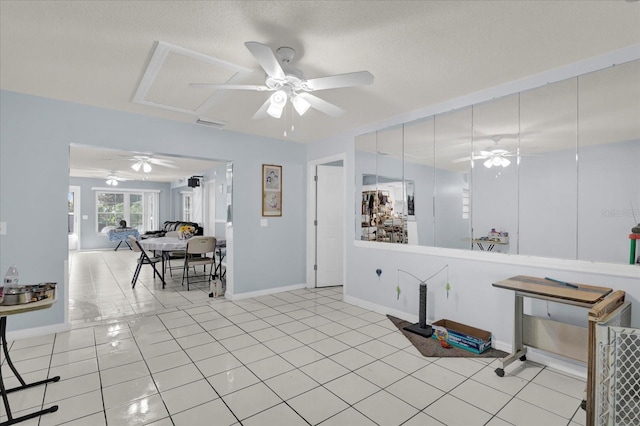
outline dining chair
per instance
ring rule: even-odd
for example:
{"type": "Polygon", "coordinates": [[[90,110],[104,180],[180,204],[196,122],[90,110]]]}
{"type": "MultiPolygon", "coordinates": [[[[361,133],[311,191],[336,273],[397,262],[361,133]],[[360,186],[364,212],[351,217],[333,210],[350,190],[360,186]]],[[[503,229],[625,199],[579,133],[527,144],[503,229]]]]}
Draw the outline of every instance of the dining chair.
{"type": "Polygon", "coordinates": [[[147,264],[151,265],[154,271],[154,279],[156,276],[162,277],[162,276],[156,267],[157,263],[162,261],[162,256],[156,256],[150,257],[142,247],[139,242],[135,237],[130,235],[128,237],[132,248],[134,252],[139,252],[140,256],[137,260],[137,264],[132,281],[132,288],[134,288],[138,278],[142,265],[147,264]]]}
{"type": "MultiPolygon", "coordinates": [[[[162,272],[166,272],[167,267],[172,278],[172,269],[182,269],[182,266],[171,266],[171,260],[178,260],[183,261],[185,257],[185,251],[181,250],[176,251],[164,252],[165,260],[165,270],[162,272]]],[[[163,236],[173,238],[179,238],[181,234],[177,231],[169,231],[163,236]]]]}
{"type": "Polygon", "coordinates": [[[208,282],[210,284],[215,268],[215,254],[216,238],[209,236],[196,236],[187,240],[183,270],[182,285],[184,285],[185,277],[187,282],[187,290],[189,290],[190,278],[206,278],[206,280],[200,280],[194,282],[208,282]],[[196,275],[195,267],[202,265],[204,268],[202,275],[196,275]],[[190,268],[194,266],[194,275],[190,277],[190,268]],[[210,270],[207,274],[206,265],[210,265],[210,270]]]}

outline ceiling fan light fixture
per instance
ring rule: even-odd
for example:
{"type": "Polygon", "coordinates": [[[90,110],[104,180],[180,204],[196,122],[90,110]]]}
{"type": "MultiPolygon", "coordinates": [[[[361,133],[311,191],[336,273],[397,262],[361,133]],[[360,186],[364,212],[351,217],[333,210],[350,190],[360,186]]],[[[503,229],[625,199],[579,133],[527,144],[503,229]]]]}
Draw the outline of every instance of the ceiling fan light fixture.
{"type": "Polygon", "coordinates": [[[490,168],[494,165],[493,163],[493,159],[491,158],[489,158],[483,163],[486,168],[490,168]]]}
{"type": "Polygon", "coordinates": [[[116,186],[118,185],[118,181],[114,178],[110,178],[106,180],[106,184],[112,186],[116,186]]]}
{"type": "Polygon", "coordinates": [[[130,167],[135,171],[138,172],[140,169],[142,165],[142,163],[143,162],[139,161],[135,163],[130,167]]]}
{"type": "Polygon", "coordinates": [[[272,104],[268,107],[267,112],[269,115],[270,116],[274,118],[280,118],[282,114],[283,110],[283,108],[278,108],[272,104]]]}
{"type": "Polygon", "coordinates": [[[311,105],[310,103],[303,98],[297,95],[293,97],[292,97],[291,101],[297,113],[301,116],[302,116],[307,112],[311,105]]]}
{"type": "Polygon", "coordinates": [[[143,170],[144,173],[148,173],[152,171],[152,169],[151,165],[147,162],[143,162],[142,166],[143,170]]]}
{"type": "Polygon", "coordinates": [[[287,98],[287,93],[283,90],[278,90],[271,95],[270,99],[271,105],[279,108],[283,108],[286,104],[287,98]]]}
{"type": "Polygon", "coordinates": [[[501,164],[499,164],[503,167],[506,167],[510,165],[511,161],[504,157],[500,157],[501,164]]]}
{"type": "Polygon", "coordinates": [[[279,90],[275,92],[270,96],[270,104],[267,110],[267,112],[271,117],[276,118],[280,118],[287,101],[287,93],[283,90],[279,90]]]}

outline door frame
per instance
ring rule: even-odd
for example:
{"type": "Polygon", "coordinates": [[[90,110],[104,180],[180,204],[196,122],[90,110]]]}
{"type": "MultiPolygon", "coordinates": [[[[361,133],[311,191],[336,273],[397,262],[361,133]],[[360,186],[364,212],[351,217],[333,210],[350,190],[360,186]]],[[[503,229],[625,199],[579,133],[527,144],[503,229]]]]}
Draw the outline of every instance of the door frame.
{"type": "MultiPolygon", "coordinates": [[[[316,288],[316,276],[314,267],[316,256],[316,228],[314,223],[316,212],[316,183],[314,177],[316,173],[316,166],[338,161],[342,161],[343,166],[343,171],[346,170],[346,152],[334,155],[307,161],[307,170],[308,168],[307,181],[308,186],[307,193],[307,246],[306,279],[306,288],[316,288]]],[[[346,254],[347,208],[347,198],[346,173],[343,173],[343,199],[345,211],[343,219],[343,294],[346,294],[347,283],[346,278],[346,254]]]]}
{"type": "Polygon", "coordinates": [[[216,204],[217,202],[216,197],[217,191],[216,178],[205,181],[204,186],[206,190],[204,195],[203,210],[203,228],[209,232],[205,232],[205,235],[212,236],[216,236],[216,211],[217,207],[216,204]],[[211,211],[210,206],[212,197],[213,199],[213,211],[211,211]],[[207,228],[213,228],[208,230],[207,228]]]}
{"type": "MultiPolygon", "coordinates": [[[[69,185],[68,192],[74,192],[74,233],[77,239],[75,251],[81,251],[81,187],[77,185],[69,185]]],[[[69,250],[69,245],[67,249],[69,250]]]]}

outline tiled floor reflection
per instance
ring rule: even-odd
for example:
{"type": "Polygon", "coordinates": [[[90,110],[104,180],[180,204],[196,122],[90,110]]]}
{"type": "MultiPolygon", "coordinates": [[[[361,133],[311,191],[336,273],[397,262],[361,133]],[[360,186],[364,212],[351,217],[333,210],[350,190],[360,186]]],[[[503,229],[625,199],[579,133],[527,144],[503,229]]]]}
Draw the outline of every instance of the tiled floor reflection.
{"type": "MultiPolygon", "coordinates": [[[[496,377],[494,359],[472,358],[423,358],[385,316],[343,302],[342,288],[304,289],[236,301],[208,298],[208,288],[185,290],[175,281],[163,289],[146,266],[134,291],[129,286],[135,263],[135,254],[121,250],[71,254],[71,332],[13,341],[9,348],[19,370],[29,382],[60,374],[61,381],[8,395],[15,416],[57,403],[59,411],[22,423],[26,426],[41,425],[237,425],[276,426],[299,425],[510,425],[521,426],[586,425],[585,413],[580,408],[585,382],[529,362],[510,365],[504,378],[496,377]]],[[[8,388],[18,384],[8,367],[1,370],[8,388]]],[[[0,421],[8,419],[2,410],[0,421]]]]}

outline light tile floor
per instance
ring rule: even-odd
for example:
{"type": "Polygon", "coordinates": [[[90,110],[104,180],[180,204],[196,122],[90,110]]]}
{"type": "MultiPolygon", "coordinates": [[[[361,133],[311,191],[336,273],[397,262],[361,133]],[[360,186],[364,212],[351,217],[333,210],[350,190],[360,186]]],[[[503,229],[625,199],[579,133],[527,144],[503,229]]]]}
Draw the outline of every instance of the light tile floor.
{"type": "MultiPolygon", "coordinates": [[[[71,331],[10,342],[10,351],[18,370],[28,382],[60,374],[60,382],[8,394],[14,417],[57,403],[59,411],[22,423],[26,426],[41,425],[232,425],[280,426],[295,425],[457,425],[522,426],[585,425],[585,412],[579,408],[586,382],[529,362],[512,364],[503,379],[495,375],[496,361],[484,358],[423,358],[385,316],[343,302],[342,288],[304,289],[236,301],[208,298],[208,288],[183,289],[177,280],[162,290],[159,280],[153,280],[150,267],[144,267],[135,290],[129,288],[136,256],[125,250],[71,253],[71,331]]],[[[4,364],[2,371],[7,387],[17,386],[17,380],[4,364]]],[[[2,407],[0,421],[8,420],[2,407]]]]}

